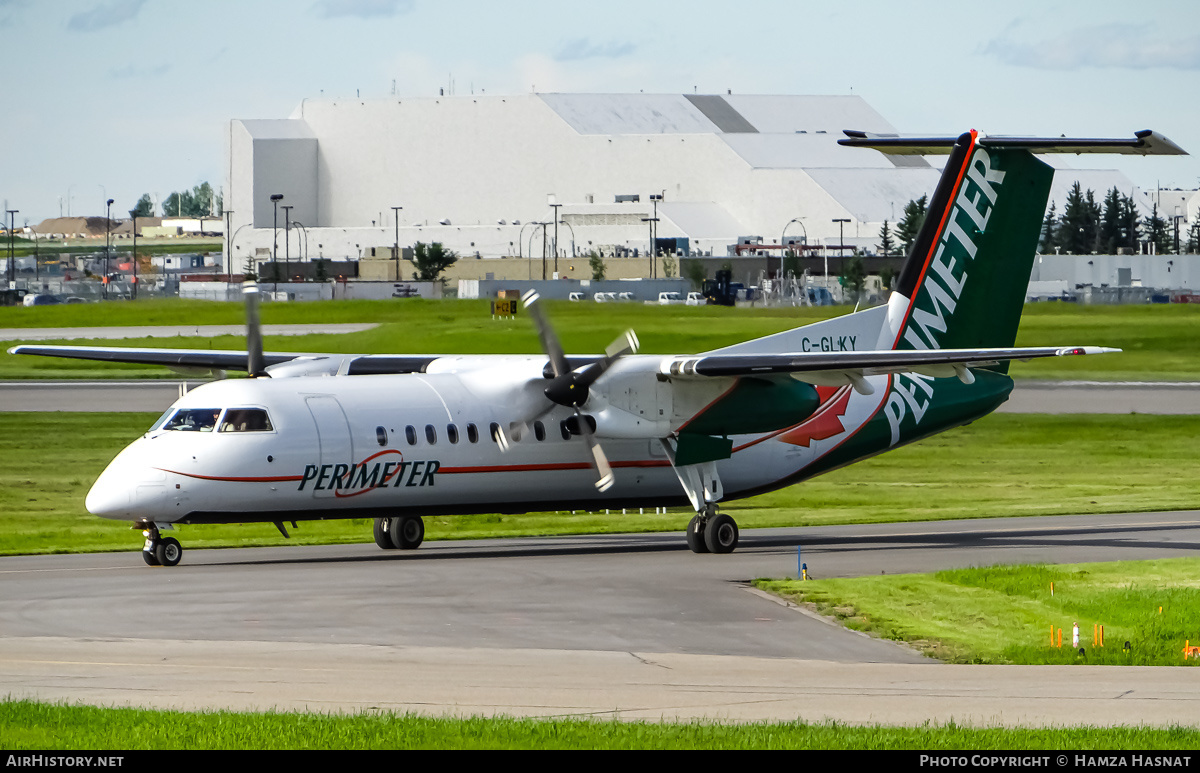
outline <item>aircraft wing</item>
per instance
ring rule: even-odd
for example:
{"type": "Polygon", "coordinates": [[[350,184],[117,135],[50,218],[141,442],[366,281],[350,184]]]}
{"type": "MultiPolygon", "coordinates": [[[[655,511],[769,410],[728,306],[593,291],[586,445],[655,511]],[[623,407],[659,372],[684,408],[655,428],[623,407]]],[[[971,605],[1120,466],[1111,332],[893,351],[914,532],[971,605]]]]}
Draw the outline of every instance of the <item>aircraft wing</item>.
{"type": "MultiPolygon", "coordinates": [[[[248,353],[244,351],[185,349],[167,349],[116,347],[19,345],[8,349],[9,354],[37,355],[112,362],[150,364],[168,366],[204,368],[239,371],[246,371],[248,367],[248,353]]],[[[299,353],[264,353],[265,365],[272,365],[290,361],[299,357],[310,356],[299,353]]]]}
{"type": "Polygon", "coordinates": [[[828,372],[850,372],[857,376],[910,371],[936,376],[963,375],[960,369],[993,364],[1004,361],[1117,352],[1122,350],[1102,347],[1025,347],[1010,348],[858,351],[770,354],[734,354],[668,358],[659,367],[665,375],[705,377],[758,376],[828,372]]]}
{"type": "MultiPolygon", "coordinates": [[[[183,371],[235,371],[246,372],[250,369],[248,352],[227,350],[173,349],[119,347],[18,345],[7,350],[11,354],[36,355],[124,363],[159,365],[183,371]]],[[[376,355],[319,353],[264,352],[262,365],[274,375],[334,374],[343,372],[348,375],[387,374],[422,372],[435,356],[376,355]],[[277,366],[294,362],[291,373],[283,373],[277,366]]]]}

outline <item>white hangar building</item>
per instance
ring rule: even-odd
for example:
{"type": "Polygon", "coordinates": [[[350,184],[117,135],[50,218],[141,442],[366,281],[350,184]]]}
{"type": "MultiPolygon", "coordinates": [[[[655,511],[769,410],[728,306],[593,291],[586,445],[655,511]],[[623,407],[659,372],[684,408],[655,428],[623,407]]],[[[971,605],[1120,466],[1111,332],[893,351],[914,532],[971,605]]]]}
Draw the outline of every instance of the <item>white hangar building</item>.
{"type": "MultiPolygon", "coordinates": [[[[279,256],[340,259],[390,256],[392,244],[439,241],[466,257],[542,256],[542,224],[560,216],[559,255],[647,251],[651,217],[657,216],[657,236],[691,253],[725,255],[739,237],[759,237],[769,245],[806,236],[809,244],[838,244],[840,218],[846,244],[874,249],[883,220],[896,224],[907,201],[933,192],[941,159],[898,157],[836,145],[844,128],[889,133],[897,130],[858,96],[813,96],[634,94],[534,94],[511,96],[478,95],[424,98],[305,100],[288,119],[231,120],[228,129],[228,193],[235,272],[251,255],[269,256],[274,224],[278,224],[279,256]],[[284,221],[299,223],[284,246],[284,221]]],[[[1101,197],[1111,186],[1130,192],[1135,187],[1119,172],[1089,170],[1057,175],[1052,197],[1061,202],[1075,179],[1101,197]]]]}

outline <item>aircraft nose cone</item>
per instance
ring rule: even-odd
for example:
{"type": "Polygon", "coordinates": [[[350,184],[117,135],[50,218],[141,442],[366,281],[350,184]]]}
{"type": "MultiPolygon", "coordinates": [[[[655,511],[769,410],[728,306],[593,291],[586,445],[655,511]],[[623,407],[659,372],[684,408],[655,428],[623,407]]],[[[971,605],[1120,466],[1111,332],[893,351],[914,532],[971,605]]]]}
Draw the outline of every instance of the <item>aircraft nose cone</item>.
{"type": "Polygon", "coordinates": [[[85,498],[85,506],[89,513],[103,517],[118,518],[128,513],[130,502],[130,494],[128,488],[119,484],[121,483],[106,471],[93,485],[85,498]]]}

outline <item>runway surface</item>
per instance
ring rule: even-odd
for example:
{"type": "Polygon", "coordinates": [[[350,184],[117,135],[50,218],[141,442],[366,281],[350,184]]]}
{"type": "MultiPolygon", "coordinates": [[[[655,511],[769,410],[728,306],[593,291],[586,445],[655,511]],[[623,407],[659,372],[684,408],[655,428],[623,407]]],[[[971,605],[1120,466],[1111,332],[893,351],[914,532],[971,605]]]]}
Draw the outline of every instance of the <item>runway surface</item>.
{"type": "MultiPolygon", "coordinates": [[[[1075,413],[1126,414],[1130,413],[1192,415],[1200,414],[1200,382],[1120,383],[1098,382],[1047,382],[1019,381],[1008,401],[997,410],[1002,413],[1037,413],[1058,414],[1075,413]]],[[[203,381],[147,380],[136,381],[0,381],[0,410],[21,411],[104,411],[127,410],[162,411],[179,397],[181,382],[193,389],[203,381]]]]}
{"type": "Polygon", "coordinates": [[[145,567],[132,544],[130,553],[0,558],[0,680],[7,695],[159,707],[347,710],[390,709],[440,715],[591,716],[633,718],[805,719],[916,724],[927,720],[981,725],[1200,724],[1200,670],[1179,668],[1017,667],[950,666],[926,660],[903,646],[858,635],[748,588],[752,578],[796,576],[798,546],[811,572],[820,577],[903,572],[1002,562],[1106,560],[1191,555],[1200,549],[1200,511],[744,531],[740,550],[729,556],[693,555],[677,533],[428,543],[413,553],[381,552],[373,544],[187,552],[175,569],[145,567]]]}

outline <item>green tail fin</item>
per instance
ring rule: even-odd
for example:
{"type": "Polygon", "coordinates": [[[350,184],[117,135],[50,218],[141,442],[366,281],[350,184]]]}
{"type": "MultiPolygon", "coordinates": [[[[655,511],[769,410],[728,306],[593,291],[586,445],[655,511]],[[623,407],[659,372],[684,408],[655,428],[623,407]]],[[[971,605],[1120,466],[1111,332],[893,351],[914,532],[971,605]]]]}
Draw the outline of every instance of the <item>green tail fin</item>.
{"type": "Polygon", "coordinates": [[[893,348],[906,349],[1012,347],[1014,343],[1054,171],[1023,148],[988,147],[978,142],[975,132],[958,137],[932,200],[926,219],[899,279],[896,315],[892,313],[893,348]]]}

